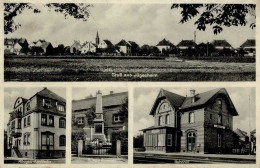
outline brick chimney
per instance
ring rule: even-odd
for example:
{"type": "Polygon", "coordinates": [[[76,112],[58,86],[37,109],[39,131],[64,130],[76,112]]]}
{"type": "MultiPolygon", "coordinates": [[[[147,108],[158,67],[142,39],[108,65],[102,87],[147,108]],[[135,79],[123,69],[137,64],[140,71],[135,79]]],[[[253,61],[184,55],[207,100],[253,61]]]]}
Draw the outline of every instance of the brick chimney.
{"type": "Polygon", "coordinates": [[[195,102],[195,91],[196,93],[195,89],[191,89],[190,91],[191,101],[192,103],[195,102]]]}
{"type": "Polygon", "coordinates": [[[103,114],[102,99],[102,94],[100,90],[98,90],[98,92],[96,94],[96,113],[102,113],[103,114]]]}

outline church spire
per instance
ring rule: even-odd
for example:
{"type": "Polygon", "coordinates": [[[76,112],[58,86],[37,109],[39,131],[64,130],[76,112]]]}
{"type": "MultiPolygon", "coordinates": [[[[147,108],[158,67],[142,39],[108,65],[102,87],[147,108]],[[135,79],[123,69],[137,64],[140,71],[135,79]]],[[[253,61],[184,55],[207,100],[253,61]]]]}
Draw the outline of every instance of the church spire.
{"type": "Polygon", "coordinates": [[[99,40],[99,35],[97,30],[96,41],[96,45],[98,45],[100,41],[99,40]]]}

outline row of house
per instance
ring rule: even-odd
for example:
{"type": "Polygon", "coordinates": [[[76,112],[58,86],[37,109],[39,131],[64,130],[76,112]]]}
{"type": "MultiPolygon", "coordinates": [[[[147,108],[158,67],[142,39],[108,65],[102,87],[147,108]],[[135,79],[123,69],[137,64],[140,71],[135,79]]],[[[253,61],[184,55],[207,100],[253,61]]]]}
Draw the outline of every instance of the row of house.
{"type": "MultiPolygon", "coordinates": [[[[82,44],[81,45],[80,41],[74,40],[74,43],[70,46],[65,47],[66,52],[72,54],[77,54],[98,53],[96,52],[103,53],[120,53],[126,55],[130,55],[137,51],[132,50],[138,46],[138,44],[132,41],[127,41],[123,39],[114,45],[110,40],[100,40],[98,32],[97,33],[95,42],[87,41],[82,44]]],[[[44,40],[35,41],[29,44],[26,39],[8,39],[6,38],[4,43],[5,47],[5,54],[13,53],[18,55],[22,53],[22,49],[25,48],[39,47],[42,48],[44,54],[50,54],[53,49],[53,47],[51,43],[44,40]]],[[[235,49],[230,43],[225,40],[215,40],[206,44],[211,44],[217,50],[222,50],[227,49],[235,51],[236,50],[242,49],[250,56],[255,56],[255,39],[247,39],[240,47],[235,49]]],[[[174,49],[178,48],[180,51],[184,51],[188,49],[195,49],[196,46],[204,43],[197,44],[194,40],[184,40],[180,41],[176,46],[168,40],[164,39],[160,41],[156,46],[161,54],[165,51],[174,49]]]]}
{"type": "Polygon", "coordinates": [[[4,53],[7,54],[12,54],[21,55],[27,53],[28,49],[37,48],[39,48],[43,51],[41,52],[48,55],[53,51],[53,47],[51,43],[52,42],[48,42],[44,40],[33,41],[33,42],[29,44],[27,40],[28,39],[22,38],[5,38],[4,41],[4,53]]]}

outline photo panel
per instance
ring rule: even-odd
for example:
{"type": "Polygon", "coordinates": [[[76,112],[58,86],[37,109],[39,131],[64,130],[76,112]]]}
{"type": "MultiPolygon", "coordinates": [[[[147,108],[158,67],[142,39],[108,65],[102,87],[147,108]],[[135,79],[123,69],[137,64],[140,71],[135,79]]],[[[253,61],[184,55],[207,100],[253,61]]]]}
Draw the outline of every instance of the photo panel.
{"type": "Polygon", "coordinates": [[[229,87],[225,88],[199,87],[190,88],[186,87],[179,87],[151,88],[148,87],[144,88],[134,88],[134,130],[133,134],[134,142],[134,164],[160,164],[164,163],[183,164],[220,164],[227,163],[242,164],[240,163],[252,164],[256,164],[256,89],[253,87],[229,87]]]}
{"type": "Polygon", "coordinates": [[[45,88],[35,87],[9,87],[4,89],[4,164],[65,164],[66,148],[66,88],[56,87],[45,88]]]}
{"type": "Polygon", "coordinates": [[[199,3],[195,4],[155,3],[95,3],[78,4],[70,3],[4,3],[4,66],[4,81],[11,81],[256,81],[255,64],[256,9],[256,4],[221,4],[199,3]]]}
{"type": "Polygon", "coordinates": [[[112,87],[108,88],[102,87],[81,87],[75,88],[72,88],[72,116],[71,123],[72,121],[71,150],[71,164],[128,164],[128,88],[112,87]]]}

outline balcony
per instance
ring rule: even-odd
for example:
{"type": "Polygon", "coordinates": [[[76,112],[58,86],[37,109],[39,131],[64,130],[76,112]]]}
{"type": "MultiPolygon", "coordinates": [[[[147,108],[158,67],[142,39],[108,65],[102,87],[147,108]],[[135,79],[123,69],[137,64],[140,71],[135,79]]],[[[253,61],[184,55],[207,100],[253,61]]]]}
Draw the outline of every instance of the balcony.
{"type": "Polygon", "coordinates": [[[16,138],[21,137],[22,133],[22,132],[21,128],[13,128],[11,132],[11,135],[16,138]]]}

